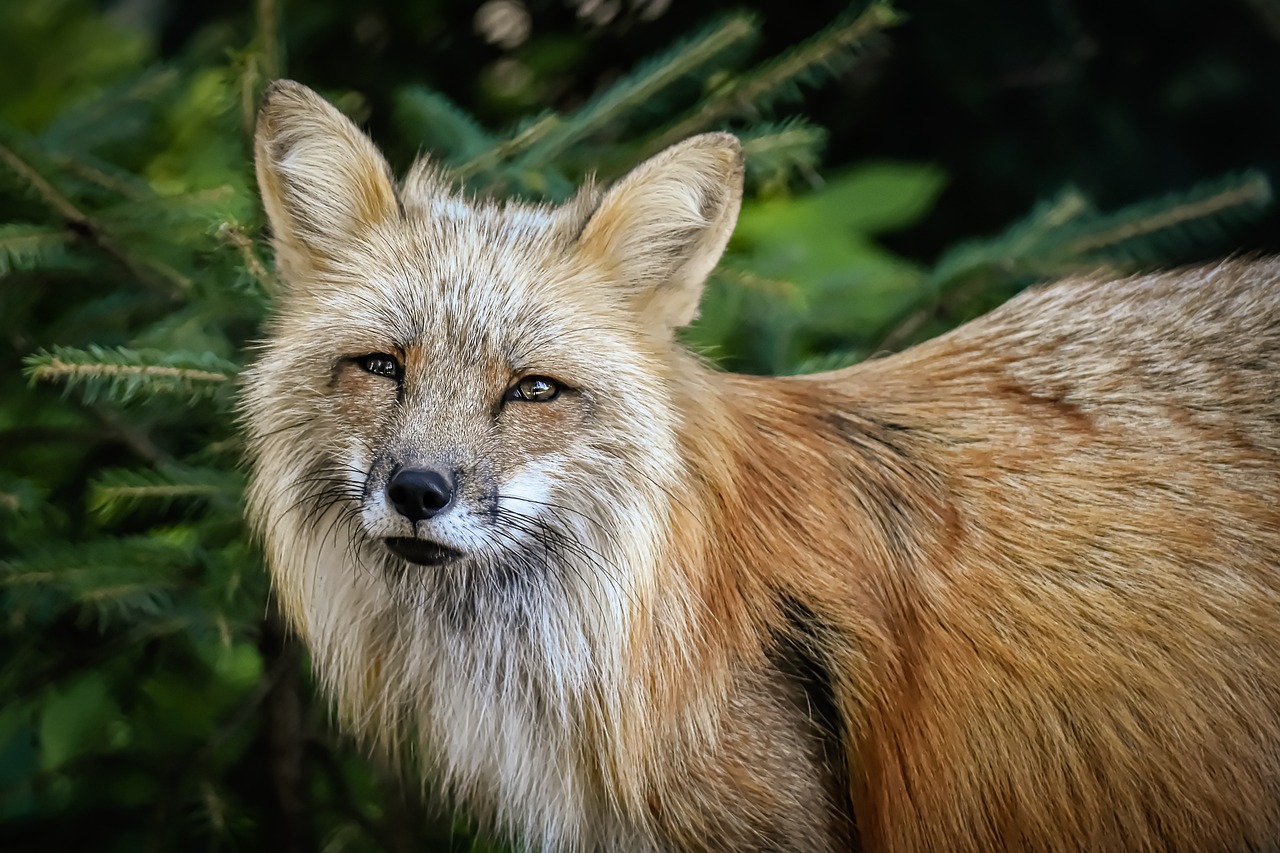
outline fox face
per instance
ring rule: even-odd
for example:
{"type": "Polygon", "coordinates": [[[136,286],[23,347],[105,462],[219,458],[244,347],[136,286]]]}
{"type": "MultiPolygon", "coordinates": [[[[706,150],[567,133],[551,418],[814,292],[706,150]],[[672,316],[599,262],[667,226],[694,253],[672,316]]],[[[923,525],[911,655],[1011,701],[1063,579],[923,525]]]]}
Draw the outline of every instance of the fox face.
{"type": "Polygon", "coordinates": [[[636,435],[630,424],[662,424],[668,410],[662,389],[640,368],[617,354],[643,348],[643,336],[622,307],[599,298],[590,312],[567,309],[561,292],[584,275],[564,262],[567,222],[547,211],[467,210],[458,203],[455,210],[428,209],[420,218],[406,204],[406,219],[373,247],[354,248],[353,275],[342,286],[342,308],[328,311],[300,299],[300,326],[279,337],[323,341],[325,348],[294,368],[299,376],[310,375],[319,423],[328,423],[327,453],[314,464],[318,498],[350,497],[352,527],[361,560],[396,580],[396,594],[426,594],[453,617],[477,608],[538,607],[538,600],[571,581],[554,575],[567,548],[579,562],[592,557],[577,543],[595,541],[581,519],[599,517],[601,505],[615,505],[634,465],[666,479],[672,476],[670,449],[636,435]],[[505,223],[514,213],[525,221],[514,234],[505,223]],[[399,248],[386,253],[390,241],[401,240],[399,248]]]}
{"type": "Polygon", "coordinates": [[[427,165],[420,163],[398,189],[378,151],[332,107],[302,87],[281,85],[267,99],[258,140],[258,169],[286,287],[270,343],[248,381],[249,426],[287,402],[289,417],[303,423],[310,459],[293,459],[291,480],[303,484],[317,515],[337,509],[353,536],[352,551],[361,563],[396,580],[396,595],[424,595],[455,616],[473,607],[507,609],[560,593],[595,574],[591,596],[611,598],[643,579],[617,577],[618,529],[640,526],[642,532],[623,548],[654,542],[651,508],[680,476],[674,436],[678,408],[662,378],[680,355],[671,332],[692,319],[703,278],[718,258],[737,212],[740,157],[735,139],[724,134],[698,138],[653,160],[606,196],[590,187],[561,209],[466,201],[427,165]],[[592,528],[616,517],[607,537],[592,528]],[[564,566],[576,566],[578,577],[563,577],[564,566]]]}

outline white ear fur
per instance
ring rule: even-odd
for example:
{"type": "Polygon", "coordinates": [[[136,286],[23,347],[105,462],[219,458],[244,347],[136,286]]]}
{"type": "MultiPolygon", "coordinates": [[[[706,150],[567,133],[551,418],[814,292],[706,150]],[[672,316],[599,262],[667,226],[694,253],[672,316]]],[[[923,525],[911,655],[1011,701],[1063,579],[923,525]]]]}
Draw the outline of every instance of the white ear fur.
{"type": "Polygon", "coordinates": [[[266,213],[273,230],[278,264],[286,281],[310,269],[323,269],[327,262],[339,257],[351,238],[397,214],[398,206],[388,165],[371,141],[344,115],[309,88],[292,81],[279,80],[267,89],[259,112],[255,137],[256,174],[266,213]]]}
{"type": "Polygon", "coordinates": [[[728,133],[712,133],[693,137],[670,147],[641,164],[610,189],[586,223],[579,240],[579,251],[604,267],[632,292],[638,311],[654,328],[667,333],[694,320],[705,280],[722,255],[738,218],[743,188],[743,161],[740,142],[728,133]]]}

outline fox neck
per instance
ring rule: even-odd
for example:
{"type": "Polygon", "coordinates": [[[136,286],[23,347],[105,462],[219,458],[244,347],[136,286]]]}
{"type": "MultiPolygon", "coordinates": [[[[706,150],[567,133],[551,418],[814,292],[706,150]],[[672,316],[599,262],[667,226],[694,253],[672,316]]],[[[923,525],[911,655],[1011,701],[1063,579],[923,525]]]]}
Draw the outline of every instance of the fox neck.
{"type": "MultiPolygon", "coordinates": [[[[839,672],[846,681],[836,693],[846,703],[838,708],[846,743],[857,743],[873,712],[867,699],[905,673],[898,626],[914,624],[916,565],[937,543],[934,532],[945,513],[936,477],[918,457],[911,430],[870,414],[870,407],[842,398],[821,380],[760,378],[711,372],[692,362],[683,366],[678,404],[684,415],[679,437],[686,481],[670,499],[668,538],[655,570],[664,601],[652,604],[633,622],[629,659],[646,693],[634,706],[651,712],[620,731],[621,767],[638,767],[647,748],[649,797],[665,771],[655,750],[655,732],[667,732],[670,773],[680,774],[684,752],[713,748],[735,679],[769,665],[774,652],[789,641],[803,645],[827,673],[839,672]]],[[[632,780],[619,779],[624,801],[644,793],[632,780]]]]}

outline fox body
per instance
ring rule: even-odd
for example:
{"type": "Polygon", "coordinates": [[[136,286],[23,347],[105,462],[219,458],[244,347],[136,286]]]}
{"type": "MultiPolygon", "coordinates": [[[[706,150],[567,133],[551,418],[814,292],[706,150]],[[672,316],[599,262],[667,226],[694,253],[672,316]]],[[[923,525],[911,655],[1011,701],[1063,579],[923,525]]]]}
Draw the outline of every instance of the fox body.
{"type": "Polygon", "coordinates": [[[467,201],[422,162],[398,186],[372,143],[332,107],[299,84],[274,84],[258,119],[257,169],[286,290],[243,394],[253,476],[248,500],[283,610],[305,642],[346,726],[391,755],[411,750],[469,812],[541,850],[1248,850],[1280,845],[1280,261],[1245,261],[1116,281],[1075,280],[1025,293],[985,317],[911,350],[834,373],[781,379],[712,372],[675,342],[731,232],[741,196],[741,151],[727,134],[699,136],[657,155],[604,193],[589,187],[561,208],[467,201]]]}

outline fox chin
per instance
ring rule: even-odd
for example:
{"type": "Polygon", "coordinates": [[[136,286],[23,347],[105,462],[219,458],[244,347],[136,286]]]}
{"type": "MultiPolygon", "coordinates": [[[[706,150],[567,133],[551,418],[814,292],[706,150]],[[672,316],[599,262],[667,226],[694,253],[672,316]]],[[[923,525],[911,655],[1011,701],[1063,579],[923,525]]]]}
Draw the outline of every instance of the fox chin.
{"type": "Polygon", "coordinates": [[[909,351],[837,372],[784,379],[716,373],[679,345],[675,332],[695,319],[703,284],[725,248],[741,206],[743,158],[736,138],[715,132],[663,150],[606,190],[589,185],[560,207],[468,199],[424,159],[398,183],[372,141],[305,86],[282,80],[267,90],[256,130],[256,169],[284,291],[243,387],[242,415],[252,472],[248,503],[283,613],[306,644],[343,726],[392,759],[408,755],[468,813],[531,849],[562,850],[1249,850],[1280,844],[1280,261],[1250,259],[1115,281],[1081,278],[1025,292],[989,315],[909,351]]]}

